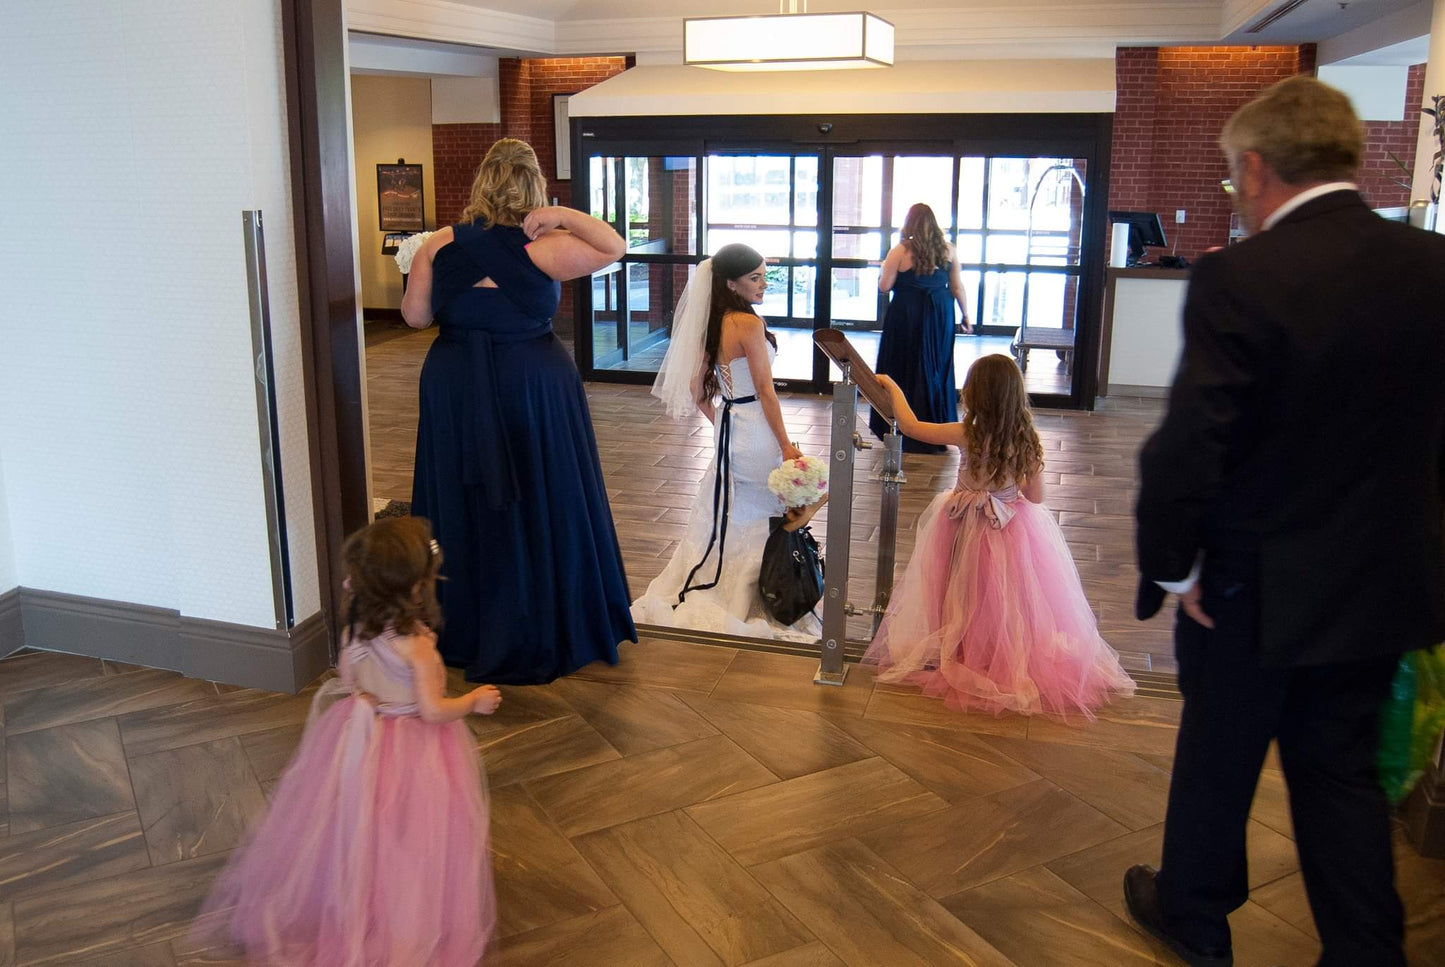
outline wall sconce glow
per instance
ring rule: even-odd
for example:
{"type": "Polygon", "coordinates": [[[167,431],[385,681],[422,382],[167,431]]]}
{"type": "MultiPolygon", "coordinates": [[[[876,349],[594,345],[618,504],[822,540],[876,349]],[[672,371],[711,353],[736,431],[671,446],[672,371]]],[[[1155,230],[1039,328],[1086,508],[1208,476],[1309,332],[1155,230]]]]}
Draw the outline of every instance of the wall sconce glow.
{"type": "Polygon", "coordinates": [[[770,15],[685,19],[684,24],[684,64],[727,71],[768,71],[845,69],[890,67],[894,61],[894,25],[866,11],[843,13],[790,13],[770,15]]]}

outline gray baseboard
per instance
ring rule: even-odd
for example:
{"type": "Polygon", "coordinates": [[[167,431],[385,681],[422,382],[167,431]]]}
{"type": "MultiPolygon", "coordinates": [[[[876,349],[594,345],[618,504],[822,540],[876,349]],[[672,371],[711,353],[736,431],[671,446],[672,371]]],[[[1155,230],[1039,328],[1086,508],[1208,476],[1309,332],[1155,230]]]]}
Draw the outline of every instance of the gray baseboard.
{"type": "Polygon", "coordinates": [[[24,643],[20,593],[19,587],[0,593],[0,657],[22,648],[24,643]]]}
{"type": "Polygon", "coordinates": [[[1147,398],[1169,398],[1170,386],[1147,386],[1109,383],[1101,392],[1100,396],[1127,396],[1147,398]]]}
{"type": "MultiPolygon", "coordinates": [[[[253,688],[294,693],[315,679],[329,664],[329,645],[326,624],[320,611],[288,631],[246,626],[184,616],[170,609],[23,588],[0,597],[0,645],[9,644],[6,602],[13,593],[19,604],[13,609],[22,630],[17,645],[177,671],[190,677],[253,688]]],[[[0,647],[0,654],[14,649],[0,647]]]]}

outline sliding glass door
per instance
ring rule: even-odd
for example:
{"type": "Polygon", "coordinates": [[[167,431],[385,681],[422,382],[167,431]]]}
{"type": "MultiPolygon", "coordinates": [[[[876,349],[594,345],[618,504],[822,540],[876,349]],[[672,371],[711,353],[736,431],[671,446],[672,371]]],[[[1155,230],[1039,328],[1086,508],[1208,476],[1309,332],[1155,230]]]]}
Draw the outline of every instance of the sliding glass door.
{"type": "MultiPolygon", "coordinates": [[[[952,118],[957,127],[976,125],[994,132],[990,138],[853,139],[837,144],[740,137],[743,119],[667,119],[672,131],[696,131],[696,140],[651,140],[644,119],[588,119],[589,125],[626,131],[627,140],[609,141],[583,131],[573,141],[582,157],[575,197],[629,239],[625,257],[578,286],[578,362],[588,379],[649,381],[666,353],[674,308],[695,263],[733,241],[750,244],[767,258],[770,289],[760,311],[779,340],[775,378],[783,388],[824,392],[836,374],[811,344],[814,330],[833,327],[846,331],[867,357],[876,353],[889,297],[878,289],[881,262],[899,238],[908,211],[914,203],[928,203],[962,263],[963,294],[955,313],[955,356],[960,381],[974,357],[996,351],[1027,361],[1028,388],[1042,404],[1092,405],[1103,265],[1102,198],[1106,192],[1107,122],[1085,115],[1028,121],[1036,136],[1010,143],[1011,118],[952,118]],[[1048,138],[1051,126],[1072,136],[1048,138]],[[965,311],[974,332],[962,332],[965,311]]],[[[916,119],[868,119],[874,130],[916,123],[916,119]]],[[[759,128],[785,129],[794,119],[750,119],[759,128]]]]}
{"type": "Polygon", "coordinates": [[[698,195],[698,158],[681,155],[599,155],[588,158],[589,213],[610,223],[629,242],[625,258],[594,274],[589,282],[590,300],[585,300],[589,324],[578,327],[588,338],[592,367],[602,370],[655,373],[666,351],[674,309],[698,251],[697,207],[698,195]]]}
{"type": "Polygon", "coordinates": [[[1085,160],[1043,157],[905,155],[881,152],[857,156],[835,156],[833,162],[832,327],[855,332],[854,342],[870,360],[875,357],[889,298],[878,291],[881,260],[899,240],[908,211],[915,203],[929,204],[944,234],[958,251],[964,292],[954,316],[956,368],[960,379],[976,356],[997,351],[1023,360],[1027,351],[1035,364],[1027,372],[1032,393],[1069,395],[1072,389],[1072,353],[1055,350],[1038,354],[1026,349],[1028,330],[1020,344],[1020,327],[1071,332],[1075,329],[1081,266],[1085,160]],[[974,329],[970,335],[963,335],[964,310],[974,329]]]}
{"type": "Polygon", "coordinates": [[[766,300],[758,309],[780,342],[773,377],[793,383],[812,384],[815,380],[811,334],[817,323],[815,291],[818,269],[819,154],[813,152],[763,153],[719,151],[706,155],[705,250],[710,255],[729,243],[749,244],[767,259],[769,286],[766,300]]]}

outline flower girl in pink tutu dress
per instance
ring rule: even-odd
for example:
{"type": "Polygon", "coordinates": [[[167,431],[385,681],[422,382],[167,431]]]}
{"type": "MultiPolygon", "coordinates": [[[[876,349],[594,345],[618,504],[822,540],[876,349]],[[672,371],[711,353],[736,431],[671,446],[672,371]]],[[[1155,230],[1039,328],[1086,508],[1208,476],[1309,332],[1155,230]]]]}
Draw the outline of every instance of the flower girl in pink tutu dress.
{"type": "Polygon", "coordinates": [[[963,385],[963,422],[938,424],[918,422],[897,384],[880,376],[891,396],[900,431],[925,443],[956,445],[961,453],[957,486],[935,498],[919,520],[915,550],[864,662],[878,665],[880,681],[912,685],[960,710],[1088,716],[1114,694],[1132,694],[1135,685],[1119,664],[1117,653],[1102,639],[1065,540],[1051,512],[1043,504],[1043,452],[1018,366],[1007,356],[989,354],[974,362],[963,385]]]}
{"type": "Polygon", "coordinates": [[[219,878],[195,927],[194,940],[240,947],[250,964],[289,965],[472,967],[480,960],[496,918],[489,854],[489,809],[474,744],[463,717],[494,712],[502,699],[496,687],[485,684],[457,698],[444,697],[444,669],[429,626],[438,614],[434,590],[441,554],[424,519],[398,518],[382,520],[353,535],[344,546],[349,623],[339,663],[339,678],[323,686],[297,753],[279,782],[269,809],[219,878]],[[317,717],[324,697],[344,694],[317,717]]]}

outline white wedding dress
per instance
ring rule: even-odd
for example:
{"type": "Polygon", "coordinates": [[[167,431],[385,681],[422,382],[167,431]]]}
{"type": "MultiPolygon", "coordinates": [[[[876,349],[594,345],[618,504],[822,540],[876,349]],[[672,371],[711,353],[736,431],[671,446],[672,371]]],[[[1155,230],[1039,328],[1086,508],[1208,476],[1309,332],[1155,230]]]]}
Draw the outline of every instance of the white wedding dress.
{"type": "Polygon", "coordinates": [[[717,500],[716,541],[713,537],[718,454],[728,407],[720,401],[714,425],[715,457],[699,487],[683,540],[667,566],[630,609],[635,622],[754,637],[816,641],[822,629],[815,615],[807,615],[791,626],[776,624],[763,612],[758,583],[762,555],[770,533],[770,518],[783,515],[782,503],[767,487],[768,474],[782,464],[781,450],[755,396],[755,388],[746,357],[716,367],[724,400],[736,401],[730,408],[730,486],[727,490],[727,516],[723,516],[722,499],[717,500]],[[678,599],[685,585],[689,587],[681,604],[678,599]]]}

